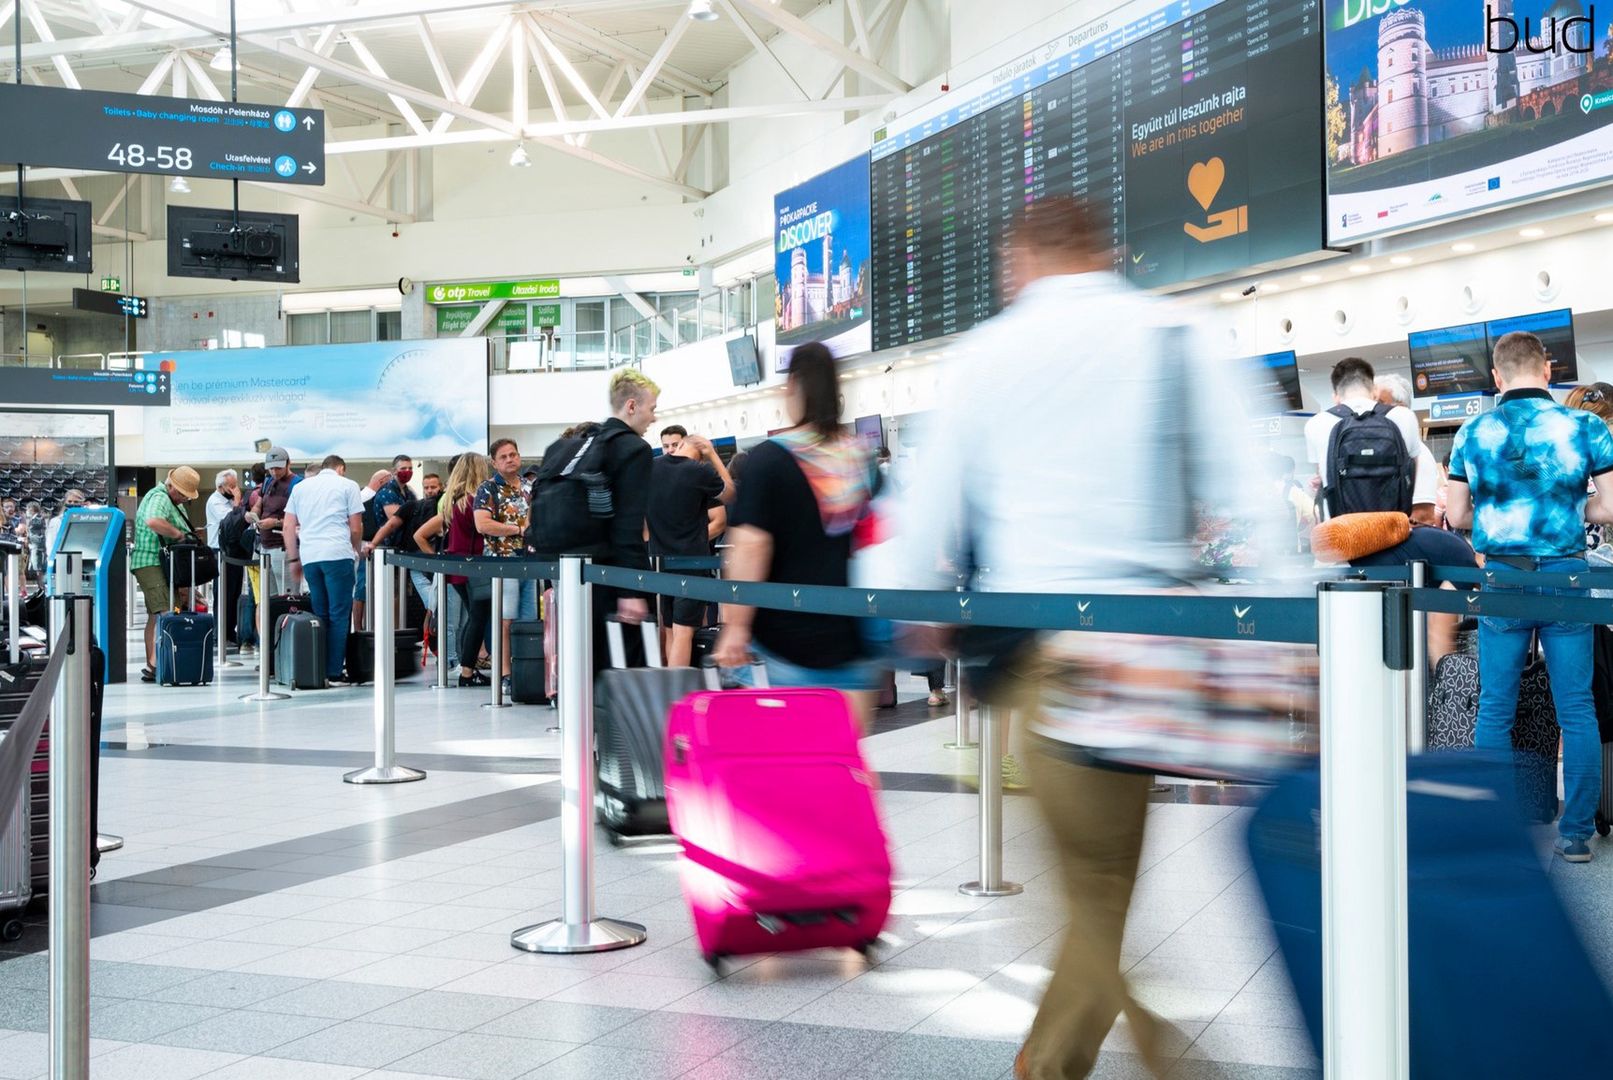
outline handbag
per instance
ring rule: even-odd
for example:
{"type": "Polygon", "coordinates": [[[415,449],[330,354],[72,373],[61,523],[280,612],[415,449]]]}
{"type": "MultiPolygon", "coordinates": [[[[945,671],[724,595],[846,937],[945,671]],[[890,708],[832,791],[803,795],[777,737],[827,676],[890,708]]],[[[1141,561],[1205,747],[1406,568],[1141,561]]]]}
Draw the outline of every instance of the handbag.
{"type": "Polygon", "coordinates": [[[218,577],[218,563],[215,551],[197,538],[193,537],[165,546],[161,553],[164,576],[173,588],[189,588],[210,583],[218,577]]]}

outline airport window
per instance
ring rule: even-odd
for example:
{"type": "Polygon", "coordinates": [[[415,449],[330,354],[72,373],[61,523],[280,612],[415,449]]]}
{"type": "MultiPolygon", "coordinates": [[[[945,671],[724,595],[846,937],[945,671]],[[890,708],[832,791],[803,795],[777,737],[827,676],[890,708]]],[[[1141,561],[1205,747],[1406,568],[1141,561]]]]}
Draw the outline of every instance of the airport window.
{"type": "Polygon", "coordinates": [[[402,339],[401,316],[401,311],[381,311],[376,313],[376,341],[394,341],[402,339]]]}
{"type": "Polygon", "coordinates": [[[288,345],[310,345],[327,344],[329,339],[328,315],[324,312],[293,314],[287,315],[287,326],[286,341],[288,345]]]}
{"type": "Polygon", "coordinates": [[[373,311],[369,309],[355,311],[334,311],[329,313],[329,340],[331,344],[368,342],[375,340],[373,311]]]}

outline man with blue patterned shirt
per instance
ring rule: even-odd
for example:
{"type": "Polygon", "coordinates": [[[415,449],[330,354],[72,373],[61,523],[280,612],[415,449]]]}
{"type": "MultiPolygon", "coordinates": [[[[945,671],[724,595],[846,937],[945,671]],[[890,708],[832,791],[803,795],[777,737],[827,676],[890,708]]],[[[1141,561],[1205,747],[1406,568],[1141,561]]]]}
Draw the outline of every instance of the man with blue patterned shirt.
{"type": "MultiPolygon", "coordinates": [[[[1551,364],[1542,342],[1533,334],[1517,332],[1502,336],[1494,351],[1494,378],[1501,395],[1494,409],[1467,422],[1456,437],[1450,464],[1447,514],[1453,527],[1472,527],[1475,549],[1487,557],[1488,565],[1562,574],[1586,570],[1584,523],[1613,523],[1613,436],[1599,416],[1558,406],[1548,391],[1551,364]],[[1598,493],[1587,501],[1587,487],[1594,479],[1598,493]]],[[[1558,825],[1557,853],[1569,862],[1590,862],[1590,843],[1601,787],[1601,746],[1592,694],[1592,626],[1584,624],[1484,616],[1479,631],[1480,692],[1475,747],[1498,752],[1510,751],[1520,683],[1533,633],[1538,631],[1563,741],[1564,809],[1558,825]]],[[[1520,591],[1549,594],[1555,590],[1533,588],[1520,591]]]]}

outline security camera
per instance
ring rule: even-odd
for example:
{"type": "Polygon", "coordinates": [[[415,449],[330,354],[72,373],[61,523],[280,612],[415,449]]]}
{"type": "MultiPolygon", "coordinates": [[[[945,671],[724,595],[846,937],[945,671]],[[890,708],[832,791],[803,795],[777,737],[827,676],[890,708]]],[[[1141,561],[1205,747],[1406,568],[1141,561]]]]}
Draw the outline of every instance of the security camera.
{"type": "Polygon", "coordinates": [[[1248,297],[1255,294],[1258,290],[1260,286],[1261,282],[1256,282],[1251,284],[1241,292],[1242,297],[1248,297]]]}

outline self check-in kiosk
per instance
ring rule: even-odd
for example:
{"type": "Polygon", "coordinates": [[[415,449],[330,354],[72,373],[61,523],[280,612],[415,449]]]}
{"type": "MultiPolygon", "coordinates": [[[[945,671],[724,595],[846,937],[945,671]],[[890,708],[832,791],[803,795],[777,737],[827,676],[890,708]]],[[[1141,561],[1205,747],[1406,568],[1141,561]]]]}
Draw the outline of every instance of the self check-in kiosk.
{"type": "Polygon", "coordinates": [[[127,652],[126,627],[129,578],[124,538],[125,516],[119,509],[107,507],[81,508],[66,509],[47,566],[54,567],[57,554],[65,552],[77,553],[81,556],[82,583],[70,583],[68,591],[87,592],[94,597],[93,611],[95,639],[106,657],[105,681],[109,683],[126,681],[127,652]]]}

